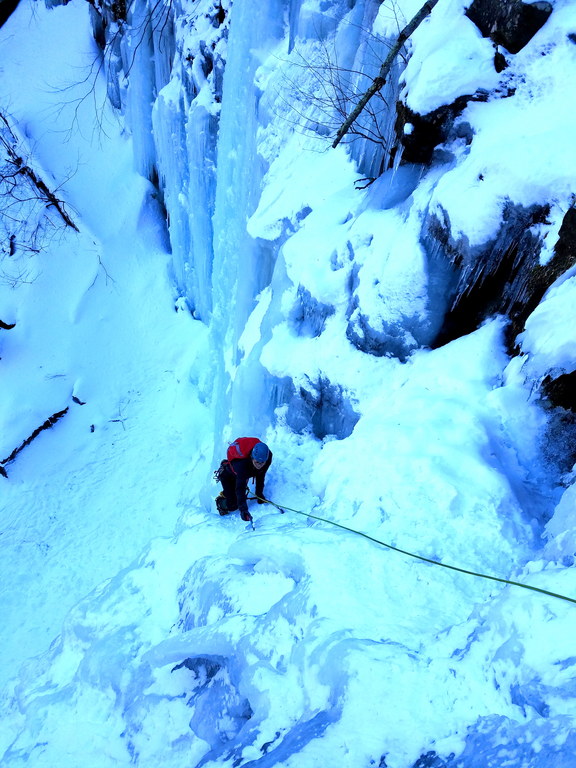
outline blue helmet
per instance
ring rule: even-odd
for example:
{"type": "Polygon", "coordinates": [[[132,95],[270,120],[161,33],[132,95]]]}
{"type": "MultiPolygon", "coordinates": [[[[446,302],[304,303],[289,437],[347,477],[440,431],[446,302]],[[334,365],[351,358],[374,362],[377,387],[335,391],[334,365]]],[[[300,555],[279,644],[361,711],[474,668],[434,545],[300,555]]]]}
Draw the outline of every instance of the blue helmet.
{"type": "Polygon", "coordinates": [[[259,463],[264,463],[267,461],[270,452],[268,446],[262,442],[258,442],[252,450],[251,455],[253,460],[259,463]]]}

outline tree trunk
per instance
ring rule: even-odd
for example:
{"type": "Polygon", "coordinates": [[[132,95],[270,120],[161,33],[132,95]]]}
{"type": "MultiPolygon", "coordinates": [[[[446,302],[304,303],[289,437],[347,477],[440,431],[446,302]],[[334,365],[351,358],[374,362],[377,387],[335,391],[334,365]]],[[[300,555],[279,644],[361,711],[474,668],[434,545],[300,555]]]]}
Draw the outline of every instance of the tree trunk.
{"type": "Polygon", "coordinates": [[[382,88],[386,82],[386,78],[393,63],[396,57],[405,43],[419,25],[431,12],[439,0],[427,0],[410,22],[403,28],[383,63],[377,76],[339,129],[331,147],[336,147],[342,139],[349,131],[351,127],[374,94],[382,88]]]}

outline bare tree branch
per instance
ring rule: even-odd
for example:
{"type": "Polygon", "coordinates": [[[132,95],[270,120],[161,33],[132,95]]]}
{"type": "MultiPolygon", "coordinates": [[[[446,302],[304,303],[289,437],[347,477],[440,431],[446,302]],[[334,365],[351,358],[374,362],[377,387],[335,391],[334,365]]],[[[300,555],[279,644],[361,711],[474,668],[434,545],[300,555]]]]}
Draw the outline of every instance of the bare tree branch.
{"type": "MultiPolygon", "coordinates": [[[[32,168],[30,168],[18,154],[10,142],[0,136],[0,140],[14,169],[13,174],[14,178],[17,172],[24,175],[33,183],[39,193],[39,197],[49,205],[54,206],[67,226],[72,227],[76,232],[80,232],[78,228],[65,210],[63,202],[59,200],[32,168]]],[[[10,135],[15,136],[5,116],[0,113],[0,119],[4,124],[10,135]]]]}
{"type": "Polygon", "coordinates": [[[379,73],[350,114],[338,130],[336,137],[331,147],[336,147],[342,139],[349,131],[351,127],[365,107],[369,100],[383,87],[386,82],[386,78],[396,57],[399,53],[405,43],[420,24],[431,12],[439,0],[427,0],[410,22],[402,29],[395,43],[390,50],[380,69],[379,73]]]}
{"type": "MultiPolygon", "coordinates": [[[[280,111],[275,111],[278,116],[289,121],[303,134],[319,139],[323,145],[326,137],[333,135],[346,117],[348,111],[361,96],[366,86],[373,80],[363,69],[344,67],[338,61],[336,54],[327,41],[319,41],[320,49],[316,56],[310,57],[310,51],[305,56],[296,49],[290,59],[285,59],[290,68],[302,69],[302,77],[282,76],[286,86],[277,92],[278,101],[287,106],[295,116],[292,120],[280,111]]],[[[358,138],[386,147],[388,143],[384,125],[390,105],[381,91],[364,112],[363,119],[356,122],[348,132],[358,138]]],[[[387,44],[382,40],[374,37],[375,42],[387,44]]],[[[374,36],[368,35],[368,40],[374,36]]]]}
{"type": "Polygon", "coordinates": [[[0,474],[6,478],[8,478],[8,476],[5,465],[13,461],[20,452],[28,445],[43,431],[50,428],[68,412],[68,406],[62,410],[53,414],[37,428],[33,431],[31,435],[22,442],[21,445],[14,449],[8,457],[0,461],[0,474]]]}

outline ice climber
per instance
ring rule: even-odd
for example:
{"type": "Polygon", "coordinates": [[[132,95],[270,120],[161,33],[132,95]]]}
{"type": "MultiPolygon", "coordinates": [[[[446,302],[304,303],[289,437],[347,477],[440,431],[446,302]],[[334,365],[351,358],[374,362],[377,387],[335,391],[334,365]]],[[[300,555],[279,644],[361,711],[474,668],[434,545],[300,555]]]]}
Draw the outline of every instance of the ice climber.
{"type": "Polygon", "coordinates": [[[255,495],[259,504],[265,503],[263,492],[266,473],[272,462],[272,453],[266,444],[254,437],[239,437],[229,447],[227,451],[227,458],[223,460],[215,474],[216,479],[221,482],[223,490],[216,499],[216,505],[220,515],[225,515],[239,509],[242,521],[252,521],[252,517],[248,510],[247,503],[247,486],[249,478],[255,478],[255,495]]]}

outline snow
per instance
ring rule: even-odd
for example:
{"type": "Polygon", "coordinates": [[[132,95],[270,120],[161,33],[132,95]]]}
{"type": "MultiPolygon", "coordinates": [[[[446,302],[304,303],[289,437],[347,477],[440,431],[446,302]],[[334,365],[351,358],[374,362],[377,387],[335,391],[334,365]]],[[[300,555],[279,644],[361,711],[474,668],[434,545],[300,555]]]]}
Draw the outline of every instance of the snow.
{"type": "Polygon", "coordinates": [[[432,17],[416,30],[411,41],[417,52],[408,62],[403,77],[407,105],[417,113],[427,114],[444,105],[449,104],[462,95],[470,96],[480,89],[488,90],[496,87],[499,77],[492,65],[494,49],[490,40],[483,38],[479,30],[467,17],[455,13],[455,3],[439,3],[432,17]]]}
{"type": "MultiPolygon", "coordinates": [[[[195,434],[188,444],[199,450],[207,416],[199,405],[191,403],[189,373],[196,357],[205,355],[206,329],[172,308],[165,234],[151,186],[132,171],[126,139],[105,112],[98,117],[107,123],[108,136],[98,132],[90,102],[83,102],[75,117],[91,128],[62,143],[62,133],[44,126],[38,136],[33,135],[34,157],[52,157],[55,166],[44,169],[51,180],[73,157],[77,170],[65,185],[67,201],[82,229],[79,235],[52,216],[55,231],[43,253],[16,255],[32,274],[29,284],[2,285],[2,313],[17,325],[2,337],[1,453],[3,460],[51,415],[67,407],[69,412],[49,431],[45,431],[8,467],[9,479],[2,493],[4,558],[10,563],[10,579],[4,580],[2,616],[13,625],[4,640],[3,681],[14,673],[16,661],[43,650],[54,636],[54,621],[60,623],[73,604],[138,555],[152,536],[172,533],[182,502],[180,488],[171,484],[165,466],[155,460],[160,446],[184,472],[195,452],[181,453],[176,448],[195,434]],[[116,188],[114,203],[110,206],[105,184],[116,188]],[[135,474],[126,471],[128,455],[138,468],[135,474]],[[101,150],[104,139],[116,149],[109,155],[101,150]],[[110,484],[110,495],[100,493],[102,482],[110,484]],[[159,356],[148,354],[152,346],[159,356]]],[[[54,33],[63,55],[85,67],[86,58],[78,36],[66,34],[73,19],[85,29],[86,9],[81,6],[34,12],[28,40],[32,47],[47,44],[54,33]],[[40,18],[48,25],[43,34],[40,18]]],[[[2,80],[15,88],[8,96],[12,115],[32,128],[34,111],[50,83],[50,71],[39,76],[37,90],[20,91],[20,78],[2,80]]],[[[30,52],[25,46],[9,61],[12,72],[19,73],[30,52]]],[[[24,25],[32,9],[20,8],[24,25]]],[[[71,91],[69,110],[74,110],[75,93],[71,91]]]]}
{"type": "Polygon", "coordinates": [[[416,112],[426,114],[451,103],[458,97],[472,96],[478,91],[493,94],[486,103],[471,101],[462,114],[461,121],[470,125],[475,133],[470,147],[463,147],[461,138],[454,139],[447,145],[461,161],[441,178],[433,197],[432,207],[450,211],[452,231],[464,235],[471,245],[480,245],[490,240],[506,199],[525,206],[555,202],[566,210],[571,193],[576,161],[573,143],[564,141],[574,120],[570,94],[571,78],[569,73],[574,61],[574,46],[567,34],[572,12],[569,3],[558,3],[550,20],[527,47],[509,61],[509,67],[498,77],[491,63],[494,53],[492,44],[483,38],[469,19],[454,13],[456,3],[440,2],[430,18],[416,30],[410,42],[414,50],[403,75],[404,85],[403,95],[408,106],[416,112]],[[562,162],[558,162],[558,146],[562,146],[562,162]],[[458,204],[464,198],[467,205],[458,204]]]}
{"type": "MultiPolygon", "coordinates": [[[[106,84],[90,34],[87,4],[76,1],[50,9],[23,0],[0,33],[0,106],[21,138],[20,152],[63,200],[80,232],[65,226],[53,208],[42,219],[42,251],[0,255],[0,319],[17,325],[0,333],[0,459],[4,459],[50,416],[67,408],[61,419],[23,448],[0,476],[2,663],[0,670],[0,753],[3,766],[112,768],[118,766],[373,766],[574,767],[574,603],[440,565],[518,582],[575,599],[574,472],[555,457],[569,450],[569,432],[552,431],[553,415],[535,395],[544,376],[574,371],[575,274],[569,270],[551,287],[517,339],[522,353],[510,359],[504,345],[505,318],[494,316],[473,332],[437,349],[429,348],[445,308],[421,242],[422,222],[433,210],[446,210],[454,230],[478,245],[493,236],[503,202],[555,204],[545,244],[549,255],[570,200],[574,170],[571,105],[574,8],[558,0],[551,21],[498,79],[488,65],[492,50],[462,13],[464,2],[442,0],[410,43],[412,56],[404,75],[409,106],[426,111],[480,86],[493,91],[488,101],[470,103],[461,118],[472,126],[472,144],[449,139],[450,163],[389,169],[367,189],[355,189],[358,168],[343,145],[331,152],[313,132],[318,106],[303,104],[304,133],[295,129],[280,89],[300,56],[349,24],[348,3],[290,3],[291,54],[278,3],[234,4],[220,108],[196,67],[197,91],[187,89],[181,51],[199,53],[207,40],[223,54],[226,45],[207,21],[215,11],[209,0],[181,9],[174,62],[139,60],[128,87],[128,119],[105,102],[106,84]],[[256,529],[214,512],[212,474],[229,440],[241,434],[259,434],[275,452],[264,493],[278,505],[252,506],[256,529]],[[155,162],[165,184],[163,201],[146,176],[155,162]],[[506,82],[515,84],[514,96],[497,97],[506,82]]],[[[390,16],[362,2],[357,18],[375,16],[374,33],[390,34],[400,18],[411,19],[420,4],[406,0],[390,16]]]]}
{"type": "Polygon", "coordinates": [[[533,358],[527,364],[533,376],[544,376],[547,372],[570,373],[575,369],[576,351],[576,342],[574,338],[573,329],[576,322],[576,309],[574,303],[574,293],[576,282],[576,277],[572,276],[549,290],[540,305],[536,308],[527,321],[525,331],[519,337],[523,350],[533,358]]]}

